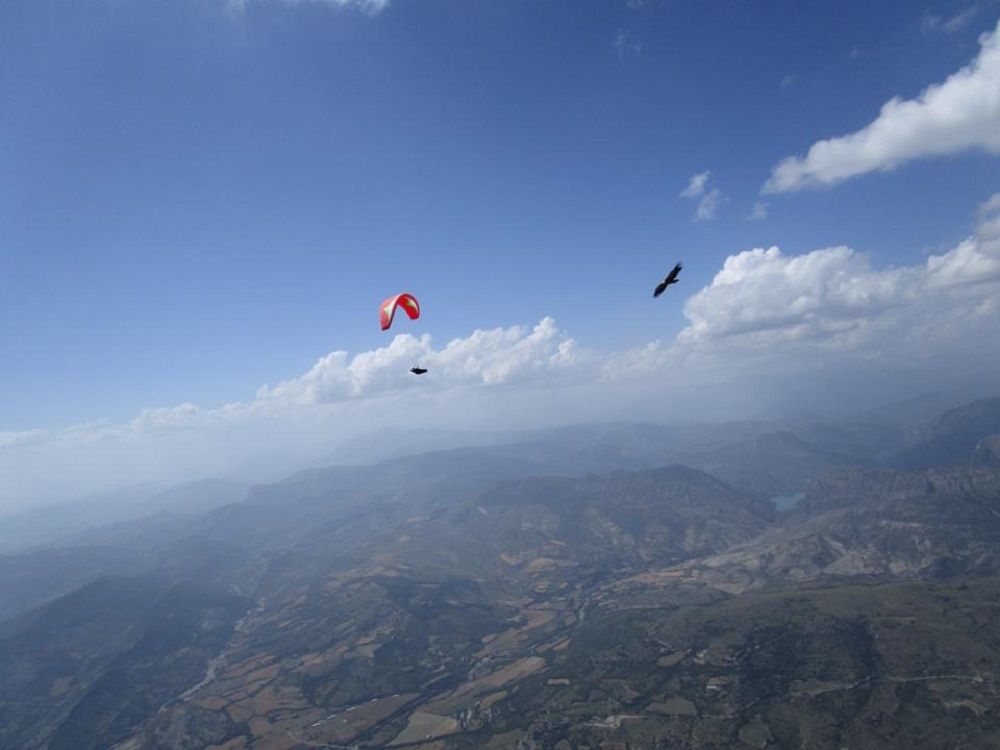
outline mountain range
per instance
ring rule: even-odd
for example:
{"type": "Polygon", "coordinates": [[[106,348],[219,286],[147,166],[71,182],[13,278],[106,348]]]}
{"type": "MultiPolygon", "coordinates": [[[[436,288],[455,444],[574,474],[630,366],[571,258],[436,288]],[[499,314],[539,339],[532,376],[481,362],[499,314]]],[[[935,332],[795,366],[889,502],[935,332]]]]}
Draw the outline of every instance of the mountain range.
{"type": "Polygon", "coordinates": [[[1000,429],[1000,399],[988,399],[945,411],[914,430],[880,416],[854,422],[699,425],[592,425],[475,440],[476,445],[398,456],[370,464],[311,469],[231,495],[229,483],[161,494],[148,515],[73,532],[43,546],[0,555],[0,748],[212,748],[216,750],[342,748],[680,748],[753,747],[883,748],[1000,746],[998,683],[1000,564],[1000,469],[994,461],[1000,429]]]}

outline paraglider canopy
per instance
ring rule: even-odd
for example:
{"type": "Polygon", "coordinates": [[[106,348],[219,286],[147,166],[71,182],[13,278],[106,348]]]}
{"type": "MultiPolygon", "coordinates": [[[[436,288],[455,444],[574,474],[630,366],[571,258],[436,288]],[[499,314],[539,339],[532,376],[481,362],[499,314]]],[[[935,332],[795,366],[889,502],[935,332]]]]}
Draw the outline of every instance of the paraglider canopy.
{"type": "Polygon", "coordinates": [[[402,293],[393,296],[385,300],[382,304],[380,310],[380,322],[382,330],[387,330],[391,326],[395,312],[398,307],[402,307],[410,319],[418,319],[420,312],[419,304],[414,296],[408,293],[402,293]]]}

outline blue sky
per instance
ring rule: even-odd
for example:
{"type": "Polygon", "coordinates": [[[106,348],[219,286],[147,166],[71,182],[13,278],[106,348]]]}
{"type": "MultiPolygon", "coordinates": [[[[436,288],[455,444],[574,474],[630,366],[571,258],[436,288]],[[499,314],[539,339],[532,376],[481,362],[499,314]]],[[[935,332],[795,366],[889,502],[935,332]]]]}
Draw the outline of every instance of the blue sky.
{"type": "MultiPolygon", "coordinates": [[[[94,463],[82,445],[104,444],[109,468],[148,438],[148,419],[182,423],[185,434],[216,430],[237,412],[244,437],[292,405],[296,435],[309,442],[299,420],[351,429],[419,417],[453,410],[481,429],[519,409],[553,421],[665,415],[628,399],[658,393],[655,383],[727,386],[733,371],[811,397],[842,368],[891,392],[895,366],[921,373],[909,390],[948,384],[949,363],[979,373],[1000,359],[997,344],[982,337],[997,321],[998,207],[989,201],[1000,192],[999,2],[743,2],[719,0],[395,0],[384,2],[257,0],[35,0],[0,6],[0,464],[29,466],[24,450],[50,461],[94,463]],[[378,330],[378,303],[401,290],[415,293],[424,305],[421,321],[396,324],[402,340],[378,330]],[[682,258],[681,284],[653,302],[654,284],[682,258]],[[405,373],[417,358],[431,365],[423,381],[405,373]],[[911,346],[904,321],[945,310],[915,328],[911,346]],[[569,395],[555,406],[550,389],[569,395]]],[[[35,471],[26,467],[1,497],[33,493],[35,471]]],[[[219,435],[190,453],[228,453],[219,435]]],[[[753,389],[758,407],[774,395],[753,389]]]]}

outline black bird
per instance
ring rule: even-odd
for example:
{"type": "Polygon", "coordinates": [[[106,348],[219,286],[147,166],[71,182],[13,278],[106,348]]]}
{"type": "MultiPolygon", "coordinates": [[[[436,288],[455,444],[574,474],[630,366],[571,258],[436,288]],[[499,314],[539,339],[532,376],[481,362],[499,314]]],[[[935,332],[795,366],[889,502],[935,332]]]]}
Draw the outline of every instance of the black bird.
{"type": "Polygon", "coordinates": [[[416,366],[411,368],[410,367],[410,372],[417,375],[421,375],[427,372],[427,369],[416,366]]]}
{"type": "Polygon", "coordinates": [[[682,263],[678,262],[666,277],[656,287],[653,294],[654,298],[657,297],[664,292],[669,285],[677,283],[678,276],[682,268],[682,263]]]}

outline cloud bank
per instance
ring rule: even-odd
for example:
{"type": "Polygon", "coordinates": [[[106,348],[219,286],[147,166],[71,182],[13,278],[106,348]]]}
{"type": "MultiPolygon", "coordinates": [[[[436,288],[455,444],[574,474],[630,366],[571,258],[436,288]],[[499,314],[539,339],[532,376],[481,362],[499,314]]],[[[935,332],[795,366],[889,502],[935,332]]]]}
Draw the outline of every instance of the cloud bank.
{"type": "Polygon", "coordinates": [[[763,187],[764,193],[781,193],[837,184],[851,178],[872,172],[892,170],[910,161],[979,149],[991,154],[1000,154],[1000,21],[995,30],[980,37],[981,51],[969,65],[950,76],[943,83],[929,86],[916,99],[904,100],[897,97],[884,104],[879,115],[874,121],[855,133],[814,143],[804,157],[789,157],[779,162],[763,187]]]}
{"type": "Polygon", "coordinates": [[[398,335],[386,346],[362,353],[331,352],[302,375],[261,387],[251,400],[208,409],[194,404],[144,410],[130,422],[87,424],[55,429],[0,432],[0,509],[74,496],[136,481],[180,481],[214,474],[272,478],[324,456],[344,439],[384,427],[483,429],[533,428],[584,421],[621,420],[721,419],[760,415],[761,404],[778,402],[791,385],[821,402],[833,384],[855,378],[857,395],[893,397],[904,380],[928,389],[952,382],[959,371],[996,370],[1000,346],[1000,192],[982,204],[974,232],[947,251],[910,266],[876,269],[865,255],[843,245],[788,257],[777,247],[749,249],[729,256],[709,284],[686,299],[683,312],[688,323],[672,341],[652,341],[636,349],[604,352],[586,348],[549,317],[535,325],[479,330],[436,346],[431,336],[398,335]],[[428,369],[420,378],[407,372],[416,363],[428,369]]]}
{"type": "Polygon", "coordinates": [[[258,401],[303,404],[327,404],[365,397],[369,398],[399,392],[418,385],[407,367],[418,364],[433,373],[432,388],[443,381],[452,386],[484,385],[493,386],[531,381],[538,382],[574,366],[579,360],[576,343],[559,329],[552,318],[545,318],[531,330],[518,326],[505,329],[476,330],[468,338],[451,340],[440,352],[433,349],[430,336],[397,335],[387,347],[360,354],[349,360],[347,351],[336,351],[324,357],[308,372],[300,377],[260,389],[257,394],[258,401]]]}

